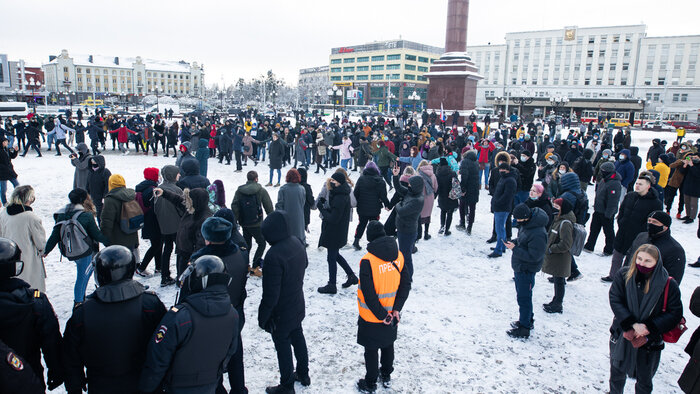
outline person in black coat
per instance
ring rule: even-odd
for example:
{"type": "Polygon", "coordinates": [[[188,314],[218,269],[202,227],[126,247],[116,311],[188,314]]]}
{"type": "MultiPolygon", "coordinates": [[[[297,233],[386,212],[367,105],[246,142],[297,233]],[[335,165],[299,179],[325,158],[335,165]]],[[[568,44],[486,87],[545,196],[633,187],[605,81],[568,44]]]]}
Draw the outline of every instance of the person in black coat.
{"type": "Polygon", "coordinates": [[[195,159],[192,158],[187,160],[183,160],[181,166],[181,176],[176,185],[182,189],[188,188],[191,189],[199,188],[206,189],[210,185],[210,181],[204,176],[200,175],[200,167],[199,162],[195,159]]]}
{"type": "Polygon", "coordinates": [[[665,346],[661,335],[671,330],[681,321],[683,310],[680,291],[677,282],[670,278],[663,265],[659,250],[653,245],[645,244],[635,251],[629,266],[616,271],[609,293],[609,301],[614,317],[610,330],[610,394],[623,394],[627,377],[632,376],[636,378],[635,392],[640,393],[651,393],[653,389],[652,379],[659,365],[661,352],[665,346]]]}
{"type": "Polygon", "coordinates": [[[451,235],[450,228],[454,211],[459,206],[458,199],[453,199],[449,196],[452,189],[452,180],[457,178],[456,174],[449,166],[445,158],[440,158],[436,177],[438,185],[437,193],[438,197],[438,205],[440,209],[440,213],[441,227],[438,233],[447,236],[451,235]]]}
{"type": "Polygon", "coordinates": [[[510,166],[507,162],[503,162],[498,165],[498,170],[500,174],[499,180],[493,192],[493,196],[491,200],[491,210],[494,214],[494,229],[497,235],[497,243],[494,250],[488,257],[499,257],[505,252],[506,228],[506,223],[513,207],[513,203],[517,187],[517,181],[514,174],[511,170],[510,166]]]}
{"type": "Polygon", "coordinates": [[[657,247],[660,251],[664,267],[672,278],[680,285],[684,274],[686,258],[685,252],[683,246],[671,236],[670,227],[672,223],[671,217],[663,211],[654,211],[649,216],[647,220],[647,231],[639,233],[633,242],[624,260],[623,266],[628,266],[631,262],[633,253],[643,244],[651,244],[657,247]]]}
{"type": "Polygon", "coordinates": [[[386,184],[380,175],[379,170],[374,162],[368,162],[362,174],[356,183],[353,192],[357,202],[357,210],[359,218],[359,222],[355,232],[353,247],[357,250],[361,250],[359,242],[363,235],[367,224],[371,220],[378,220],[383,206],[388,207],[390,203],[387,197],[386,184]]]}
{"type": "Polygon", "coordinates": [[[0,392],[7,394],[44,394],[46,390],[42,382],[27,362],[12,349],[0,340],[0,360],[6,360],[0,364],[0,392]]]}
{"type": "Polygon", "coordinates": [[[640,176],[635,183],[635,191],[627,194],[624,199],[620,207],[617,219],[618,225],[618,229],[613,246],[613,252],[610,271],[608,276],[601,278],[603,282],[611,282],[614,276],[620,268],[624,258],[637,235],[645,230],[648,216],[655,211],[663,209],[663,205],[659,199],[656,190],[651,187],[655,182],[655,178],[648,176],[640,176]]]}
{"type": "Polygon", "coordinates": [[[359,304],[360,314],[358,321],[357,343],[364,347],[364,354],[366,370],[365,378],[358,381],[358,387],[362,390],[375,389],[378,376],[380,377],[385,387],[389,387],[393,370],[394,348],[394,343],[397,337],[397,328],[400,321],[400,313],[408,297],[410,291],[411,277],[405,265],[400,266],[401,254],[393,237],[387,236],[381,224],[377,221],[371,221],[367,230],[368,247],[367,254],[360,260],[360,285],[358,289],[358,297],[362,295],[362,303],[359,304]],[[384,278],[375,278],[373,266],[377,264],[390,264],[391,269],[382,272],[384,278]],[[396,293],[392,304],[390,298],[384,297],[380,300],[376,288],[396,293]],[[388,283],[395,274],[396,267],[400,273],[398,284],[394,281],[390,287],[388,283]],[[379,366],[379,357],[378,353],[381,348],[381,370],[379,366]]]}
{"type": "Polygon", "coordinates": [[[319,201],[319,209],[323,218],[319,246],[327,248],[327,258],[329,270],[329,280],[327,285],[319,288],[318,292],[324,294],[335,294],[337,290],[336,284],[337,264],[341,266],[347,275],[347,281],[341,285],[344,289],[358,283],[358,279],[347,262],[339,252],[342,247],[346,245],[350,218],[351,205],[349,196],[351,189],[347,182],[344,174],[337,172],[332,175],[330,182],[329,204],[326,209],[325,199],[321,197],[319,201]]]}
{"type": "Polygon", "coordinates": [[[105,167],[105,158],[101,155],[96,155],[91,157],[87,186],[87,191],[91,198],[96,209],[96,215],[98,222],[101,220],[101,215],[104,204],[104,198],[107,194],[109,190],[109,177],[112,175],[110,170],[105,167]]]}
{"type": "Polygon", "coordinates": [[[581,156],[574,161],[571,167],[572,170],[578,175],[580,183],[581,188],[585,193],[588,186],[593,176],[593,172],[594,168],[591,159],[594,153],[591,149],[585,149],[582,156],[581,156]]]}
{"type": "Polygon", "coordinates": [[[7,204],[6,196],[7,182],[11,182],[14,187],[20,186],[17,180],[18,176],[15,171],[11,160],[17,157],[19,148],[17,147],[11,148],[13,147],[8,148],[9,143],[5,136],[0,136],[0,196],[2,204],[3,205],[7,204]]]}
{"type": "Polygon", "coordinates": [[[594,248],[601,228],[603,229],[605,237],[605,245],[603,249],[603,254],[607,256],[613,254],[613,245],[615,237],[614,226],[614,218],[618,211],[619,203],[622,192],[622,186],[620,180],[620,176],[615,170],[613,162],[606,162],[601,165],[599,178],[597,178],[594,205],[594,212],[592,217],[588,239],[584,247],[584,251],[593,253],[594,248]]]}
{"type": "Polygon", "coordinates": [[[424,205],[424,179],[419,175],[414,175],[409,178],[406,186],[402,185],[398,176],[399,171],[399,167],[395,166],[393,170],[393,181],[396,192],[394,193],[401,196],[395,208],[396,216],[395,220],[399,249],[403,255],[407,270],[412,280],[413,272],[412,256],[417,235],[417,230],[421,213],[424,205]]]}
{"type": "Polygon", "coordinates": [[[272,138],[269,147],[269,156],[270,178],[269,182],[266,186],[273,186],[273,172],[277,170],[278,180],[276,186],[280,186],[281,174],[281,169],[283,166],[283,161],[285,154],[287,143],[280,138],[278,133],[273,133],[272,138]]]}
{"type": "Polygon", "coordinates": [[[315,208],[315,200],[311,186],[307,183],[308,177],[308,171],[304,168],[298,168],[297,171],[299,172],[301,179],[300,185],[304,187],[306,193],[306,197],[304,207],[304,214],[305,228],[308,232],[308,227],[310,223],[310,210],[315,208]]]}
{"type": "Polygon", "coordinates": [[[263,291],[258,313],[258,323],[261,328],[270,333],[275,344],[280,371],[280,386],[268,387],[267,393],[292,393],[296,379],[306,386],[310,384],[307,347],[302,328],[302,322],[305,316],[305,305],[303,287],[305,269],[309,265],[304,243],[299,239],[289,234],[285,211],[279,210],[269,214],[262,223],[262,232],[266,240],[271,246],[264,257],[263,276],[263,291]],[[295,372],[292,357],[292,346],[297,363],[295,372]]]}
{"type": "Polygon", "coordinates": [[[121,246],[112,246],[102,250],[95,256],[97,289],[86,298],[85,302],[77,305],[66,325],[63,338],[64,360],[66,371],[65,386],[68,393],[80,393],[86,384],[91,392],[108,393],[120,393],[135,392],[145,359],[146,345],[167,310],[155,293],[145,290],[144,286],[132,279],[136,262],[131,251],[121,246]],[[119,271],[110,269],[116,268],[119,263],[119,271]]]}
{"type": "Polygon", "coordinates": [[[518,191],[516,194],[517,197],[516,204],[527,201],[527,196],[534,182],[534,179],[537,168],[531,153],[529,150],[523,150],[520,154],[520,158],[513,162],[513,167],[518,170],[520,177],[520,186],[518,191]]]}
{"type": "Polygon", "coordinates": [[[461,178],[460,183],[463,194],[459,201],[459,213],[460,221],[456,229],[465,229],[465,215],[466,217],[466,230],[468,235],[471,235],[472,228],[475,217],[475,208],[479,198],[479,169],[477,161],[477,156],[474,150],[470,150],[465,153],[460,165],[459,171],[461,178]]]}
{"type": "MultiPolygon", "coordinates": [[[[700,378],[698,360],[700,357],[700,327],[697,327],[693,333],[684,351],[691,357],[678,381],[679,387],[686,393],[697,393],[697,390],[700,386],[700,378]]],[[[700,286],[695,288],[690,299],[689,309],[695,316],[700,317],[700,286]]]]}
{"type": "MultiPolygon", "coordinates": [[[[23,264],[17,265],[21,260],[21,252],[15,242],[5,238],[0,238],[0,340],[15,351],[18,356],[25,360],[34,372],[43,390],[44,386],[44,370],[41,360],[42,352],[48,371],[48,389],[52,390],[64,383],[64,370],[61,358],[61,339],[58,320],[51,304],[46,295],[38,290],[30,288],[29,284],[15,276],[22,274],[23,264]]],[[[0,361],[5,363],[7,358],[0,361]]]]}
{"type": "Polygon", "coordinates": [[[25,144],[23,153],[20,156],[25,157],[29,149],[32,148],[37,152],[37,157],[41,157],[42,155],[40,151],[39,144],[39,137],[41,133],[41,126],[36,120],[32,119],[28,124],[25,130],[25,132],[27,139],[27,143],[25,144]]]}
{"type": "Polygon", "coordinates": [[[140,194],[140,198],[144,208],[144,224],[141,234],[142,238],[150,240],[151,245],[145,254],[141,262],[137,265],[136,270],[137,275],[142,276],[150,276],[150,273],[146,270],[152,258],[154,260],[156,273],[161,271],[161,263],[163,244],[162,236],[154,208],[153,189],[158,187],[159,170],[156,168],[144,168],[144,180],[135,187],[135,192],[140,194]]]}
{"type": "MultiPolygon", "coordinates": [[[[245,323],[245,316],[243,308],[245,299],[247,298],[246,285],[249,266],[247,259],[232,238],[234,223],[220,217],[210,217],[203,222],[201,230],[206,246],[193,253],[191,257],[191,261],[196,261],[199,257],[207,255],[219,257],[224,262],[225,272],[232,278],[228,283],[227,288],[231,304],[237,312],[239,317],[239,324],[236,328],[238,337],[237,349],[229,361],[228,367],[229,383],[232,389],[231,393],[248,393],[245,385],[243,355],[243,348],[241,332],[245,323]]],[[[188,289],[184,287],[180,291],[180,297],[184,299],[188,296],[188,289]]]]}

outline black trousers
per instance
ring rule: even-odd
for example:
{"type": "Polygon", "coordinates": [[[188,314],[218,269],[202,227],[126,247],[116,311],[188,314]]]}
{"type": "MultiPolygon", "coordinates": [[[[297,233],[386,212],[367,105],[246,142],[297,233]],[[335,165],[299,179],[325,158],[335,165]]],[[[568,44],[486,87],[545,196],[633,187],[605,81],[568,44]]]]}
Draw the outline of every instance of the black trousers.
{"type": "Polygon", "coordinates": [[[364,216],[360,215],[359,218],[359,222],[356,228],[355,235],[355,239],[357,240],[361,239],[363,235],[367,225],[369,221],[373,220],[377,220],[380,218],[377,216],[364,216]]]}
{"type": "Polygon", "coordinates": [[[605,245],[603,251],[607,254],[612,254],[613,250],[613,245],[615,237],[614,226],[614,218],[606,218],[603,213],[598,212],[594,212],[592,216],[589,236],[585,246],[588,249],[593,250],[597,241],[598,236],[602,227],[605,237],[605,245]]]}
{"type": "Polygon", "coordinates": [[[475,211],[476,203],[468,204],[464,198],[460,198],[459,203],[459,213],[460,225],[465,225],[465,216],[466,218],[466,223],[471,230],[471,228],[475,219],[475,211]]]}
{"type": "Polygon", "coordinates": [[[308,364],[308,351],[307,346],[301,325],[300,326],[287,332],[273,331],[272,336],[277,355],[280,372],[280,384],[288,388],[294,388],[294,365],[292,357],[292,347],[294,356],[297,362],[296,369],[297,374],[301,376],[308,376],[309,371],[308,364]]]}
{"type": "MultiPolygon", "coordinates": [[[[369,383],[376,383],[379,372],[379,354],[378,356],[379,349],[365,347],[364,355],[366,370],[365,380],[369,383]]],[[[394,350],[393,342],[392,345],[385,348],[381,348],[381,371],[382,375],[389,375],[393,372],[394,350]]]]}
{"type": "Polygon", "coordinates": [[[448,210],[441,209],[440,212],[441,227],[445,227],[444,228],[445,231],[449,231],[451,225],[454,212],[454,209],[446,209],[448,210]]]}
{"type": "Polygon", "coordinates": [[[180,251],[178,251],[176,260],[177,278],[179,279],[182,274],[186,268],[191,256],[191,253],[180,251]]]}
{"type": "Polygon", "coordinates": [[[163,247],[162,251],[161,264],[161,275],[162,279],[170,278],[171,273],[170,270],[170,260],[173,250],[176,237],[176,233],[171,234],[162,234],[162,239],[161,237],[163,247]]]}
{"type": "Polygon", "coordinates": [[[241,162],[242,156],[242,152],[238,151],[235,152],[236,170],[241,171],[242,169],[242,160],[241,162]]]}
{"type": "MultiPolygon", "coordinates": [[[[649,351],[643,348],[639,348],[637,352],[636,369],[636,375],[635,394],[643,394],[652,393],[653,387],[652,380],[658,368],[659,364],[661,351],[649,351]]],[[[610,394],[623,394],[624,388],[627,378],[626,372],[622,369],[617,368],[611,360],[609,386],[610,384],[610,394]]],[[[612,354],[613,345],[610,341],[610,348],[612,354]]],[[[620,336],[619,341],[626,340],[620,336]]]]}
{"type": "Polygon", "coordinates": [[[41,156],[41,154],[38,142],[36,139],[32,139],[25,145],[24,150],[21,156],[25,156],[30,148],[32,148],[36,151],[39,156],[41,156]]]}
{"type": "Polygon", "coordinates": [[[163,242],[159,233],[157,236],[150,239],[151,245],[145,254],[141,262],[139,268],[144,271],[148,266],[152,258],[154,261],[156,270],[161,270],[161,265],[163,242]]]}
{"type": "Polygon", "coordinates": [[[254,254],[253,261],[253,268],[260,267],[260,261],[262,257],[266,247],[266,242],[262,234],[260,226],[253,226],[251,227],[243,227],[243,236],[245,241],[248,246],[249,244],[249,250],[252,249],[252,239],[256,239],[257,247],[254,254]]]}

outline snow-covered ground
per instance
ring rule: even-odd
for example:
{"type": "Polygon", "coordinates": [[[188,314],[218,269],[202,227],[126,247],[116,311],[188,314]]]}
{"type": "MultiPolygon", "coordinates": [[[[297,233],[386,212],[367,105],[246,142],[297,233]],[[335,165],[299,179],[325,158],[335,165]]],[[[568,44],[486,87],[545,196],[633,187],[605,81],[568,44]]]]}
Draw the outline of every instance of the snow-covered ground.
{"type": "MultiPolygon", "coordinates": [[[[455,230],[450,237],[438,236],[439,212],[436,206],[433,213],[432,240],[418,242],[418,252],[414,257],[415,271],[413,289],[404,309],[397,342],[393,389],[379,392],[445,393],[465,392],[514,393],[522,392],[587,393],[607,391],[609,371],[608,331],[612,316],[608,302],[608,286],[598,279],[608,273],[611,259],[585,253],[577,260],[584,278],[567,286],[563,315],[547,315],[540,306],[551,299],[554,289],[543,274],[537,275],[534,293],[535,329],[528,341],[512,340],[504,333],[518,314],[509,255],[495,260],[485,258],[490,246],[484,242],[491,234],[490,196],[482,189],[473,236],[455,230]]],[[[343,289],[333,296],[317,294],[316,289],[327,282],[326,251],[316,248],[321,222],[316,211],[312,213],[308,252],[310,261],[305,280],[307,316],[303,324],[309,349],[312,385],[308,388],[296,387],[302,393],[351,393],[358,378],[364,377],[362,349],[356,342],[357,309],[355,287],[343,289]]],[[[48,154],[39,160],[31,152],[27,157],[13,160],[20,182],[33,185],[36,190],[35,209],[49,235],[53,225],[52,213],[64,205],[72,185],[73,169],[66,155],[59,157],[48,154]]],[[[267,385],[277,384],[279,376],[275,352],[270,336],[257,326],[257,309],[261,296],[261,279],[249,278],[245,310],[247,323],[243,331],[247,386],[251,393],[261,393],[267,385]]],[[[689,298],[700,279],[700,270],[688,267],[681,287],[686,316],[690,330],[678,344],[668,344],[654,381],[657,393],[679,392],[676,382],[688,359],[682,350],[700,321],[687,310],[689,298]]],[[[47,259],[47,291],[63,328],[71,312],[76,267],[68,260],[59,261],[59,253],[55,249],[47,259]]],[[[160,167],[173,163],[173,159],[132,154],[124,157],[110,150],[106,154],[107,167],[114,173],[122,174],[131,188],[141,181],[143,167],[160,167]]],[[[234,166],[221,165],[212,160],[209,166],[209,179],[222,179],[226,187],[227,201],[231,201],[236,188],[245,181],[245,171],[253,169],[259,171],[261,184],[267,183],[268,169],[266,162],[254,167],[250,163],[242,173],[233,173],[234,166]]],[[[700,254],[700,243],[696,237],[697,224],[686,225],[675,219],[671,231],[686,248],[688,262],[694,262],[700,254]]],[[[157,292],[167,308],[174,303],[175,288],[159,288],[159,278],[138,279],[157,292]]],[[[671,141],[676,138],[672,134],[634,131],[633,143],[640,147],[644,156],[652,138],[659,136],[671,141]]],[[[341,252],[356,271],[363,252],[346,249],[341,252]]],[[[310,172],[309,181],[316,194],[326,177],[310,172]]],[[[268,188],[275,202],[278,188],[268,188]]],[[[596,252],[601,253],[603,238],[601,234],[596,252]]],[[[632,392],[634,381],[628,381],[627,392],[632,392]]],[[[141,246],[142,256],[148,247],[145,240],[141,246]]],[[[589,198],[593,202],[593,190],[589,187],[589,198]]],[[[350,174],[355,181],[360,174],[354,172],[350,174]]],[[[95,289],[92,279],[87,292],[95,289]]]]}

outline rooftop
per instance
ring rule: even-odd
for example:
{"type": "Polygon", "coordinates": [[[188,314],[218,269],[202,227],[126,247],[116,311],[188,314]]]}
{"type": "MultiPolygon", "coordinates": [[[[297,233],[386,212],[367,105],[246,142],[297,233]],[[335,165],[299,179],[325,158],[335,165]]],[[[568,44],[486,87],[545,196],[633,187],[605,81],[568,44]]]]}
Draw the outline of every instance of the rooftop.
{"type": "Polygon", "coordinates": [[[345,53],[358,52],[363,52],[406,48],[404,49],[409,49],[437,54],[441,54],[444,53],[444,48],[427,45],[411,41],[400,39],[396,40],[380,41],[360,45],[343,47],[332,48],[331,53],[332,55],[345,53]]]}
{"type": "MultiPolygon", "coordinates": [[[[91,55],[77,54],[68,56],[72,58],[74,65],[78,66],[101,67],[118,68],[131,69],[139,57],[114,57],[99,55],[91,55]],[[114,61],[118,59],[119,65],[114,61]]],[[[145,66],[146,70],[151,70],[173,72],[190,72],[190,63],[183,61],[168,61],[140,58],[140,60],[145,66]]],[[[59,58],[57,57],[46,64],[56,64],[59,58]]]]}

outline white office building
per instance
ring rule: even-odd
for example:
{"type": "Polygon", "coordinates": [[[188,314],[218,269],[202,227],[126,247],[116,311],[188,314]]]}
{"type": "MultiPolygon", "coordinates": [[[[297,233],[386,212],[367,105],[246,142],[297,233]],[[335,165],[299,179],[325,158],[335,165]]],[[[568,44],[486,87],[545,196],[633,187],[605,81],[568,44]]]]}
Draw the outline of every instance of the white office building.
{"type": "Polygon", "coordinates": [[[45,87],[51,93],[75,94],[79,96],[85,96],[95,93],[99,95],[109,94],[113,95],[140,96],[154,94],[177,96],[198,96],[204,93],[204,68],[195,62],[191,63],[183,61],[161,61],[142,58],[138,56],[134,58],[126,57],[112,57],[97,55],[69,55],[68,50],[63,50],[59,56],[51,56],[49,62],[41,65],[45,76],[45,87]]]}
{"type": "Polygon", "coordinates": [[[696,66],[700,49],[700,36],[646,37],[646,25],[582,28],[574,26],[555,30],[506,33],[504,45],[471,46],[466,49],[485,78],[478,83],[477,107],[495,107],[503,111],[527,114],[549,113],[554,109],[560,113],[583,116],[587,113],[602,112],[614,113],[635,121],[660,117],[673,120],[697,120],[700,109],[700,72],[696,66]]]}

